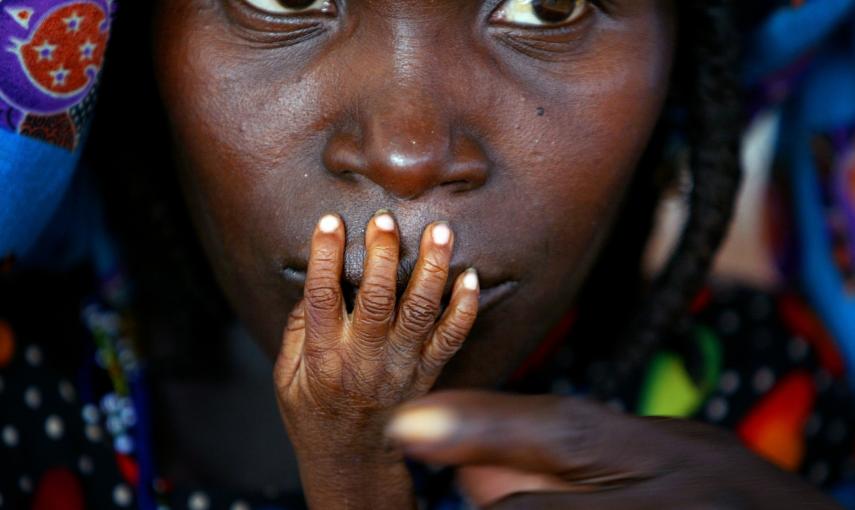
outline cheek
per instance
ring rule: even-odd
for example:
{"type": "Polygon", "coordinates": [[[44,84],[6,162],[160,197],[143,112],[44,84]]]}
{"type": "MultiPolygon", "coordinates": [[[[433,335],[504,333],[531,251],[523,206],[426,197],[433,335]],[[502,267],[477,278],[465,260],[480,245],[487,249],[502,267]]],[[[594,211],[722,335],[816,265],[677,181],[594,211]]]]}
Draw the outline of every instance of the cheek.
{"type": "MultiPolygon", "coordinates": [[[[667,96],[672,64],[672,29],[666,21],[650,19],[636,27],[634,38],[611,33],[601,45],[566,66],[552,66],[534,86],[515,98],[507,97],[500,112],[502,128],[496,128],[492,136],[502,144],[503,167],[521,169],[513,174],[515,194],[524,198],[526,205],[506,219],[530,226],[521,233],[530,249],[527,255],[533,292],[546,302],[571,300],[597,255],[615,220],[628,185],[649,142],[667,96]]],[[[513,69],[507,73],[518,80],[521,70],[513,69]]]]}
{"type": "Polygon", "coordinates": [[[222,266],[227,278],[231,272],[235,281],[251,279],[254,264],[249,264],[261,253],[280,253],[281,226],[283,217],[306,222],[305,231],[310,232],[311,219],[300,214],[300,203],[287,198],[310,195],[312,181],[303,169],[316,166],[316,156],[308,148],[318,146],[324,139],[320,113],[327,109],[321,102],[325,92],[317,86],[319,78],[309,69],[299,67],[267,66],[249,61],[252,53],[227,34],[214,9],[207,12],[184,13],[191,2],[177,1],[162,8],[155,52],[159,84],[172,127],[184,189],[199,232],[215,266],[222,266]]]}

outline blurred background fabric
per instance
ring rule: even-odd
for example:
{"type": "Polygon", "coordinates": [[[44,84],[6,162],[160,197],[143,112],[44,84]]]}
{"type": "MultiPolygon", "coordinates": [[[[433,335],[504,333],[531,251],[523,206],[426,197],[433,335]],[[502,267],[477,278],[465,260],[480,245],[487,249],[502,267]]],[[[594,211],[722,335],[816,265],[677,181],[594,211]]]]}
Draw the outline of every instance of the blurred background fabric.
{"type": "MultiPolygon", "coordinates": [[[[744,75],[749,121],[745,134],[742,158],[745,174],[736,217],[727,240],[717,258],[715,272],[718,277],[733,279],[766,289],[794,287],[807,296],[843,352],[848,367],[855,367],[855,0],[760,1],[747,8],[744,75]]],[[[647,269],[653,273],[665,260],[675,241],[686,212],[685,193],[677,189],[661,206],[658,228],[648,254],[647,269]]]]}

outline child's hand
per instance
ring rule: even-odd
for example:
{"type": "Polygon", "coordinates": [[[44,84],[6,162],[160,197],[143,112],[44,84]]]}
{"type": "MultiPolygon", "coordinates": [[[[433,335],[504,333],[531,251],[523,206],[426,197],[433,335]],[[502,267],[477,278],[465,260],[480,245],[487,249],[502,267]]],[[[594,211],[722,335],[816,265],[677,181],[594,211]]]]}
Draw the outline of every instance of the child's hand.
{"type": "Polygon", "coordinates": [[[367,506],[403,508],[402,500],[411,498],[409,480],[401,455],[384,441],[383,428],[394,406],[428,393],[446,362],[461,348],[478,312],[478,277],[473,269],[458,276],[445,313],[438,319],[449,270],[454,238],[446,223],[431,224],[423,234],[418,261],[400,303],[396,304],[396,276],[399,260],[399,239],[396,225],[390,213],[380,212],[369,222],[365,233],[366,261],[353,312],[348,316],[341,286],[345,238],[344,226],[338,216],[326,216],[320,221],[313,235],[303,299],[291,314],[274,374],[280,408],[298,457],[305,490],[311,505],[326,508],[341,507],[346,497],[351,507],[367,506]]]}
{"type": "Polygon", "coordinates": [[[458,482],[478,508],[505,509],[575,508],[597,510],[646,509],[837,508],[832,501],[797,476],[774,467],[745,448],[735,436],[714,427],[686,420],[636,417],[612,411],[599,404],[577,398],[553,396],[516,396],[474,391],[459,391],[434,394],[404,406],[390,424],[388,433],[402,445],[407,453],[424,462],[458,466],[458,482]]]}

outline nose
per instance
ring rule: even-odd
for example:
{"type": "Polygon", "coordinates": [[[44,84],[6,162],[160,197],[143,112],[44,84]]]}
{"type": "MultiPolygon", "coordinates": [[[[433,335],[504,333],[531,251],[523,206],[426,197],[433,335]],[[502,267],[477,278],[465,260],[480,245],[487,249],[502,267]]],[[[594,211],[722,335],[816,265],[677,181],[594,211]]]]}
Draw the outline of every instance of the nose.
{"type": "Polygon", "coordinates": [[[438,187],[457,192],[470,191],[480,187],[486,182],[490,165],[484,149],[477,139],[454,126],[449,114],[443,111],[431,97],[420,95],[396,96],[394,90],[378,93],[376,100],[360,106],[356,129],[340,130],[328,141],[324,154],[324,163],[328,171],[342,177],[354,174],[363,176],[393,195],[405,199],[414,199],[438,187]]]}

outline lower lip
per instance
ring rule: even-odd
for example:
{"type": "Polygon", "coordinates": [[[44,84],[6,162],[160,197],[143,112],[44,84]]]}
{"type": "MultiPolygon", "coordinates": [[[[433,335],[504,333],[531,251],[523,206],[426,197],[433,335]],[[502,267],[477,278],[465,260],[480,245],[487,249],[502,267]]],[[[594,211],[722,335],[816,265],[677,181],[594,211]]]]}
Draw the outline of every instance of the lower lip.
{"type": "MultiPolygon", "coordinates": [[[[483,314],[496,306],[516,291],[518,287],[518,282],[514,281],[505,281],[496,285],[481,289],[479,299],[479,313],[483,314]]],[[[283,278],[288,282],[301,288],[305,285],[306,275],[305,271],[287,267],[281,272],[283,278]]]]}

